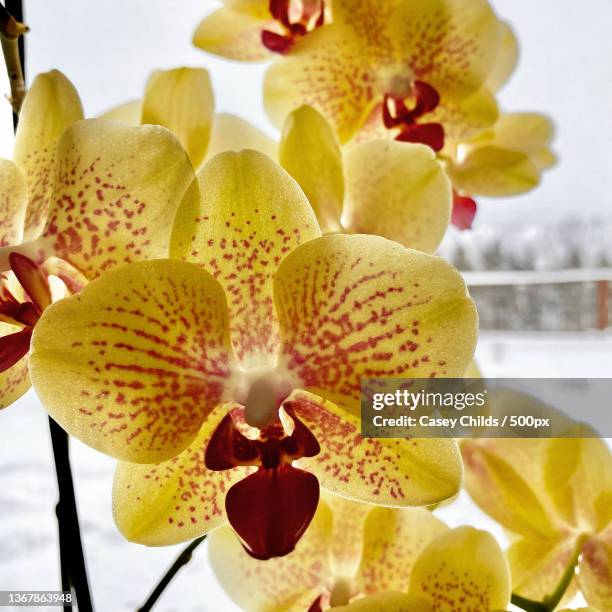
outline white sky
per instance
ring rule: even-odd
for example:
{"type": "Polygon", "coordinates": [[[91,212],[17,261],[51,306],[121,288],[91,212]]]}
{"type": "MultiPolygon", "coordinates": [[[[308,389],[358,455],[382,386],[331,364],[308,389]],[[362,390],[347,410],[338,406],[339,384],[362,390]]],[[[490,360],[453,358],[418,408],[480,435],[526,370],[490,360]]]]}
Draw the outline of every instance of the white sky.
{"type": "MultiPolygon", "coordinates": [[[[528,195],[518,198],[492,201],[481,207],[478,222],[550,222],[565,215],[612,216],[612,37],[608,29],[612,20],[612,2],[608,0],[493,0],[496,11],[514,25],[521,41],[522,53],[521,63],[512,80],[502,92],[501,101],[505,109],[546,111],[554,117],[558,127],[556,146],[562,164],[546,175],[542,186],[528,195]]],[[[140,96],[148,74],[153,69],[182,65],[205,66],[211,72],[219,110],[232,111],[271,131],[271,127],[263,111],[261,96],[261,80],[265,66],[224,61],[203,53],[191,46],[191,35],[200,18],[219,4],[213,0],[163,2],[159,0],[105,0],[100,2],[69,0],[26,0],[26,19],[32,30],[28,37],[28,68],[30,78],[38,72],[56,68],[63,70],[77,86],[89,115],[94,115],[123,100],[140,96]]],[[[0,113],[0,155],[10,156],[10,116],[5,105],[0,113]]],[[[0,82],[0,89],[7,91],[6,82],[0,82]]]]}

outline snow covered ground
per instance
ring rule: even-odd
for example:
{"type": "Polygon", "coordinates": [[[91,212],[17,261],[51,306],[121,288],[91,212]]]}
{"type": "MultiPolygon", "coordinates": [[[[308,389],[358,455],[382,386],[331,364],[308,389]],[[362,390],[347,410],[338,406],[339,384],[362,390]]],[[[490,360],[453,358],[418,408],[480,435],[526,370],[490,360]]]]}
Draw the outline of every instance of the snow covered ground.
{"type": "MultiPolygon", "coordinates": [[[[0,556],[2,563],[0,590],[17,589],[57,589],[59,580],[56,546],[56,526],[53,508],[56,498],[56,483],[53,471],[46,416],[32,391],[0,415],[1,438],[0,449],[0,556]]],[[[115,529],[111,514],[111,486],[114,461],[73,440],[72,461],[93,596],[98,610],[117,612],[133,610],[140,604],[181,547],[150,549],[124,541],[115,529]]],[[[539,334],[483,333],[477,352],[483,375],[494,377],[609,377],[612,373],[612,335],[603,333],[554,335],[539,334]]],[[[202,546],[167,590],[156,609],[163,611],[231,612],[237,610],[218,586],[207,562],[206,547],[202,546]]],[[[451,527],[467,523],[489,529],[504,542],[504,533],[463,495],[457,501],[437,512],[451,527]]]]}

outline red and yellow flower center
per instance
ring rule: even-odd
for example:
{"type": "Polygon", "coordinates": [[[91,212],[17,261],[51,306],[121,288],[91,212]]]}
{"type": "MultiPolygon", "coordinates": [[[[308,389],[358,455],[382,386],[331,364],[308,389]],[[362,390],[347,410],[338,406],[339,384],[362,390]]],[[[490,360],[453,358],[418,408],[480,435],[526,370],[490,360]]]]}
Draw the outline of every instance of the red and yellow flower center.
{"type": "Polygon", "coordinates": [[[439,123],[432,122],[418,123],[422,117],[436,109],[440,101],[440,96],[434,87],[422,81],[413,81],[411,97],[412,104],[410,108],[405,98],[389,93],[384,95],[382,114],[384,124],[387,129],[399,129],[396,140],[404,142],[422,143],[427,145],[437,152],[444,148],[444,127],[439,123]]]}
{"type": "Polygon", "coordinates": [[[280,26],[282,33],[274,32],[267,30],[262,30],[262,44],[271,51],[282,54],[287,54],[295,43],[301,38],[315,29],[325,24],[325,5],[324,0],[303,0],[296,2],[292,0],[270,0],[269,5],[270,13],[280,26]]]}
{"type": "Polygon", "coordinates": [[[24,291],[27,299],[22,302],[15,297],[4,281],[0,291],[0,320],[22,328],[19,332],[0,337],[0,372],[5,371],[14,365],[28,353],[33,329],[45,308],[51,304],[51,290],[46,273],[31,259],[18,253],[10,253],[9,261],[11,269],[24,291]]]}
{"type": "Polygon", "coordinates": [[[263,560],[286,555],[293,550],[314,516],[319,501],[319,482],[313,474],[294,467],[292,462],[304,457],[312,457],[320,453],[320,446],[312,432],[296,417],[290,402],[285,402],[277,413],[275,420],[259,431],[259,437],[255,439],[246,437],[230,414],[226,415],[212,435],[205,452],[205,463],[207,468],[214,471],[223,471],[239,466],[255,466],[257,470],[231,487],[226,494],[225,503],[228,520],[240,538],[245,549],[252,557],[263,560]]]}

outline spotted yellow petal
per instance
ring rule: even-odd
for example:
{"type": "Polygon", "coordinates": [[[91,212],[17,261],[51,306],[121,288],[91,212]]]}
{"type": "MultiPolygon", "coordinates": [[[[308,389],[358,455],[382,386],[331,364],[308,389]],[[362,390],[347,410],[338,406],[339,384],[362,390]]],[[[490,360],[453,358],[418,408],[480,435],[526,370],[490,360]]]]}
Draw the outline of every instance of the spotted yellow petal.
{"type": "Polygon", "coordinates": [[[184,206],[178,213],[172,240],[172,256],[200,264],[214,276],[223,287],[228,298],[232,342],[238,357],[245,366],[273,364],[278,343],[278,331],[273,311],[272,292],[272,278],[283,258],[295,247],[320,235],[315,216],[303,193],[295,181],[281,168],[260,152],[246,150],[239,153],[224,152],[205,164],[198,176],[202,195],[202,204],[196,207],[184,206]]]}
{"type": "Polygon", "coordinates": [[[185,449],[195,437],[205,417],[223,397],[233,364],[227,328],[227,307],[222,289],[211,276],[193,264],[168,260],[135,263],[113,270],[85,287],[81,293],[55,304],[46,310],[35,328],[30,363],[32,380],[41,401],[51,415],[70,433],[96,449],[122,460],[143,463],[167,460],[185,449]]]}
{"type": "Polygon", "coordinates": [[[53,70],[38,75],[34,80],[26,96],[20,114],[20,120],[15,141],[14,160],[26,177],[28,193],[28,206],[25,224],[24,238],[28,240],[38,235],[44,226],[47,211],[52,195],[56,144],[66,128],[84,117],[81,101],[72,83],[59,71],[53,70]]]}
{"type": "Polygon", "coordinates": [[[442,259],[404,248],[398,244],[376,236],[336,234],[313,240],[297,248],[282,263],[275,277],[275,302],[281,329],[281,362],[295,382],[295,387],[308,389],[343,406],[357,415],[360,408],[361,377],[445,377],[462,376],[472,357],[476,339],[477,317],[474,305],[458,272],[442,259]]]}
{"type": "Polygon", "coordinates": [[[510,574],[507,562],[498,544],[489,533],[469,527],[459,527],[439,536],[426,547],[417,560],[411,572],[409,594],[422,597],[430,601],[435,612],[468,612],[474,610],[505,610],[510,601],[510,574]]]}
{"type": "Polygon", "coordinates": [[[223,471],[211,471],[206,468],[204,461],[206,446],[213,432],[224,416],[234,408],[233,404],[221,404],[210,412],[196,437],[186,449],[171,459],[157,464],[141,464],[120,462],[116,469],[113,487],[113,512],[115,521],[120,531],[128,540],[151,546],[164,546],[189,540],[204,534],[226,522],[225,505],[225,494],[233,484],[247,475],[248,468],[239,467],[223,471]]]}
{"type": "Polygon", "coordinates": [[[195,31],[193,38],[193,44],[203,50],[229,59],[245,61],[258,61],[272,58],[273,54],[263,45],[261,38],[262,30],[266,29],[275,30],[275,23],[270,19],[264,20],[247,12],[240,12],[227,7],[222,7],[204,18],[195,31]]]}
{"type": "Polygon", "coordinates": [[[506,22],[501,21],[500,24],[500,41],[498,53],[494,64],[486,79],[485,83],[492,91],[496,92],[504,86],[511,76],[518,63],[519,55],[519,47],[517,39],[510,25],[506,22]]]}
{"type": "Polygon", "coordinates": [[[407,592],[411,569],[419,554],[429,542],[449,529],[428,510],[420,508],[395,509],[382,507],[375,507],[368,516],[365,525],[365,533],[363,547],[363,555],[358,575],[359,591],[369,593],[391,590],[407,592]]]}
{"type": "Polygon", "coordinates": [[[462,468],[459,451],[454,441],[450,439],[387,439],[365,438],[360,435],[361,420],[334,404],[302,391],[296,391],[292,397],[295,413],[316,437],[321,447],[321,452],[314,457],[299,460],[299,464],[305,469],[315,474],[323,487],[337,494],[359,501],[397,507],[430,505],[449,498],[457,493],[461,484],[462,468]]]}
{"type": "Polygon", "coordinates": [[[320,501],[314,518],[293,552],[284,557],[275,558],[262,562],[254,559],[245,552],[237,537],[229,527],[223,527],[211,533],[209,541],[209,552],[212,568],[225,591],[236,604],[244,609],[262,612],[293,609],[298,601],[303,604],[302,611],[312,604],[319,594],[330,586],[332,578],[329,565],[329,547],[331,542],[333,522],[331,511],[324,501],[320,501]],[[303,602],[303,595],[309,601],[303,602]]]}
{"type": "Polygon", "coordinates": [[[474,93],[461,99],[444,101],[432,112],[426,115],[423,121],[440,123],[444,126],[445,137],[451,140],[458,141],[468,140],[478,135],[495,124],[499,116],[499,112],[496,100],[490,90],[485,87],[481,87],[474,93]]]}
{"type": "Polygon", "coordinates": [[[388,591],[356,599],[347,605],[333,608],[334,612],[432,612],[435,610],[426,599],[409,594],[398,592],[388,591]]]}
{"type": "Polygon", "coordinates": [[[351,232],[381,235],[411,248],[430,253],[435,251],[442,239],[450,221],[451,203],[451,187],[445,173],[432,150],[428,146],[392,141],[376,140],[355,145],[346,155],[347,191],[343,220],[345,228],[351,232]]]}
{"type": "Polygon", "coordinates": [[[0,158],[0,246],[16,245],[22,241],[27,202],[27,188],[25,178],[17,166],[9,160],[0,158]]]}
{"type": "Polygon", "coordinates": [[[438,90],[442,97],[461,98],[478,90],[493,67],[499,46],[501,33],[499,22],[487,0],[412,0],[400,4],[394,16],[395,41],[404,59],[409,66],[414,78],[426,82],[438,90]]]}
{"type": "MultiPolygon", "coordinates": [[[[11,367],[0,373],[0,410],[9,406],[22,396],[30,387],[30,381],[28,373],[28,356],[26,355],[11,367]]],[[[0,322],[0,337],[2,337],[19,332],[21,328],[5,322],[0,322]]]]}
{"type": "Polygon", "coordinates": [[[266,110],[279,129],[289,113],[304,104],[310,105],[322,113],[332,125],[341,142],[346,142],[356,131],[367,116],[374,99],[373,78],[370,66],[359,39],[349,26],[329,25],[314,31],[300,41],[293,47],[290,55],[274,63],[266,72],[264,84],[264,102],[266,110]]]}
{"type": "Polygon", "coordinates": [[[130,125],[135,126],[141,125],[142,109],[142,100],[132,100],[119,105],[110,109],[98,117],[101,119],[121,121],[130,125]]]}
{"type": "Polygon", "coordinates": [[[488,514],[498,522],[515,533],[550,538],[556,533],[551,517],[544,502],[538,495],[544,493],[544,483],[541,471],[548,441],[537,439],[499,439],[486,440],[463,440],[461,448],[466,472],[464,484],[472,499],[488,514]]]}
{"type": "Polygon", "coordinates": [[[490,197],[503,197],[527,192],[537,186],[540,180],[540,172],[529,156],[518,151],[488,145],[476,148],[468,153],[460,164],[455,165],[451,164],[448,168],[449,175],[455,187],[469,194],[490,197]]]}
{"type": "Polygon", "coordinates": [[[148,81],[142,105],[142,123],[162,125],[174,133],[189,156],[193,166],[197,168],[205,157],[212,125],[214,110],[214,96],[208,72],[204,69],[183,67],[170,70],[154,72],[148,81]]]}
{"type": "Polygon", "coordinates": [[[337,231],[340,226],[344,196],[344,182],[342,154],[336,137],[331,127],[320,113],[310,106],[301,106],[290,114],[285,122],[279,153],[280,163],[299,183],[313,208],[323,231],[337,231]]]}
{"type": "Polygon", "coordinates": [[[578,584],[588,604],[603,611],[612,609],[612,524],[605,531],[597,537],[592,537],[587,540],[582,550],[582,555],[579,563],[578,584]]]}
{"type": "Polygon", "coordinates": [[[52,204],[45,229],[40,240],[45,250],[66,260],[88,278],[92,278],[123,263],[167,256],[173,219],[182,200],[193,197],[199,199],[195,177],[187,156],[172,133],[159,126],[131,127],[119,122],[91,119],[76,124],[66,131],[58,144],[56,172],[52,204]]]}
{"type": "MultiPolygon", "coordinates": [[[[555,590],[565,569],[571,560],[576,541],[575,535],[567,533],[560,533],[548,539],[537,537],[522,538],[511,545],[506,553],[511,569],[513,592],[529,599],[541,601],[555,590]]],[[[565,601],[572,598],[576,591],[575,585],[570,586],[565,601]]]]}
{"type": "Polygon", "coordinates": [[[227,151],[233,151],[237,152],[244,149],[253,149],[261,152],[276,160],[278,156],[278,144],[263,132],[246,120],[228,113],[218,113],[214,118],[212,132],[207,152],[207,159],[210,159],[219,153],[227,151]]]}

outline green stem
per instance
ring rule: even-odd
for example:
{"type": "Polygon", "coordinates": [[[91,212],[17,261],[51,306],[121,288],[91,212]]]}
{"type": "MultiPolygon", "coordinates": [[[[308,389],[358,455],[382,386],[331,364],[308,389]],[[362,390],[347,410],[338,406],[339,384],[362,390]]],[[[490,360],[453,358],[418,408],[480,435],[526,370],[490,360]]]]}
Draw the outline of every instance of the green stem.
{"type": "Polygon", "coordinates": [[[583,533],[576,541],[572,555],[554,591],[545,597],[542,602],[534,601],[513,593],[511,598],[511,602],[518,607],[527,612],[553,612],[561,601],[569,586],[575,574],[575,571],[584,543],[588,536],[583,533]]]}
{"type": "Polygon", "coordinates": [[[165,589],[182,567],[186,565],[191,560],[193,551],[206,539],[206,534],[194,540],[180,553],[164,575],[143,605],[136,612],[149,612],[153,607],[165,589]]]}

